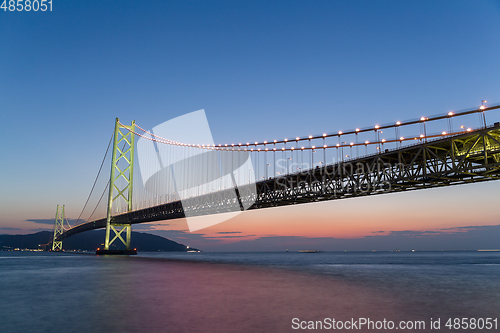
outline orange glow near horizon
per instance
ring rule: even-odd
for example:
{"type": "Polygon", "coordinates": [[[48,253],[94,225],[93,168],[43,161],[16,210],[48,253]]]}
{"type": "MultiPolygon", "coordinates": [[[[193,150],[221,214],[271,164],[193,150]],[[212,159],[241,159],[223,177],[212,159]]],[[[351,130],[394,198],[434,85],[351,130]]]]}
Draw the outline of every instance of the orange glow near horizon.
{"type": "MultiPolygon", "coordinates": [[[[386,235],[393,231],[411,230],[415,231],[438,230],[477,225],[493,225],[498,224],[500,213],[487,208],[495,206],[494,196],[485,201],[483,196],[480,202],[476,202],[469,192],[480,185],[487,190],[495,188],[494,184],[474,184],[469,185],[390,194],[333,201],[247,211],[229,220],[196,232],[206,238],[217,239],[225,243],[271,236],[293,236],[313,238],[329,237],[334,238],[360,238],[377,235],[386,235]]],[[[175,230],[188,231],[185,219],[151,223],[154,230],[175,230]]]]}

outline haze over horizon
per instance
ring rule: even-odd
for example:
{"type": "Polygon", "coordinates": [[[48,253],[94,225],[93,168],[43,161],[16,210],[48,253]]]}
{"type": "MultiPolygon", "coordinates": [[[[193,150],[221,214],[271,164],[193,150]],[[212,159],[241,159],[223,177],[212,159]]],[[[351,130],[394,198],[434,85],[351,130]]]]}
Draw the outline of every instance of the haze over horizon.
{"type": "MultiPolygon", "coordinates": [[[[53,12],[0,12],[0,108],[5,124],[2,132],[4,157],[0,175],[0,234],[22,234],[51,229],[57,204],[66,204],[66,216],[75,220],[80,213],[99,167],[117,116],[127,124],[134,120],[146,129],[195,110],[205,109],[215,142],[223,143],[272,140],[369,126],[477,107],[486,99],[489,105],[499,104],[500,3],[496,1],[339,1],[321,2],[289,1],[220,1],[106,2],[77,0],[69,2],[54,1],[53,12]]],[[[421,250],[499,248],[500,213],[496,208],[500,182],[487,182],[434,189],[251,211],[212,227],[190,233],[184,220],[134,225],[133,230],[153,233],[207,251],[242,251],[298,249],[351,250],[417,249],[421,250]]],[[[87,210],[81,218],[86,219],[92,211],[87,210]]],[[[103,173],[109,172],[109,164],[105,164],[103,173]]]]}

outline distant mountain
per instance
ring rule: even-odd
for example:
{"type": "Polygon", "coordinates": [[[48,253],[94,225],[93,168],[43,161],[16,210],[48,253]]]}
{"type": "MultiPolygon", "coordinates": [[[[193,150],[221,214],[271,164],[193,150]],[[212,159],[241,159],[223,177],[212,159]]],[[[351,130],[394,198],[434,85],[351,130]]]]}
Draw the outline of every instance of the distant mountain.
{"type": "MultiPolygon", "coordinates": [[[[197,250],[178,243],[160,236],[144,233],[136,232],[132,232],[131,239],[131,247],[136,248],[138,252],[157,251],[166,251],[185,252],[189,250],[197,250]]],[[[32,234],[22,235],[0,235],[0,250],[7,250],[16,248],[25,249],[36,249],[40,248],[45,249],[46,245],[51,241],[52,236],[52,232],[48,231],[43,231],[32,234]]],[[[63,241],[63,250],[80,250],[95,251],[98,247],[102,248],[105,236],[105,230],[94,230],[75,235],[68,238],[63,241]]],[[[119,240],[114,242],[112,248],[119,249],[124,248],[119,240]]]]}

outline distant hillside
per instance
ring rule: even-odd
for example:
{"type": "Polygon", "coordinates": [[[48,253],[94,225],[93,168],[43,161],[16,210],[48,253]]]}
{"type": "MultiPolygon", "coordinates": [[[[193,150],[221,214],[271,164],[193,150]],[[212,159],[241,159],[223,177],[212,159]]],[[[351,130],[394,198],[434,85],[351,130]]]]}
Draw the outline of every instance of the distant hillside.
{"type": "MultiPolygon", "coordinates": [[[[188,248],[184,245],[170,240],[160,236],[137,232],[132,232],[131,239],[131,247],[143,252],[150,251],[166,251],[185,252],[188,250],[197,250],[192,248],[188,248]]],[[[48,231],[43,231],[37,233],[25,235],[0,235],[0,250],[6,250],[16,248],[38,249],[41,245],[50,243],[52,232],[48,231]]],[[[105,230],[94,230],[78,234],[68,238],[63,241],[63,250],[81,250],[94,251],[101,246],[102,249],[105,236],[105,230]]],[[[125,248],[118,246],[113,246],[112,249],[125,248]]],[[[122,245],[115,241],[116,245],[122,245]]]]}

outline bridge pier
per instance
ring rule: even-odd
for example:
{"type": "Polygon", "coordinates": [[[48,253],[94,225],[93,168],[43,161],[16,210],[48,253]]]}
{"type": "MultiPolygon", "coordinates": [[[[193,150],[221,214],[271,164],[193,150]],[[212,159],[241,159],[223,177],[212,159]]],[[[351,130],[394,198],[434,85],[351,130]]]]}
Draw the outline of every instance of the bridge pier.
{"type": "Polygon", "coordinates": [[[126,250],[109,250],[100,249],[96,250],[96,255],[137,255],[137,253],[136,249],[126,250]]]}

